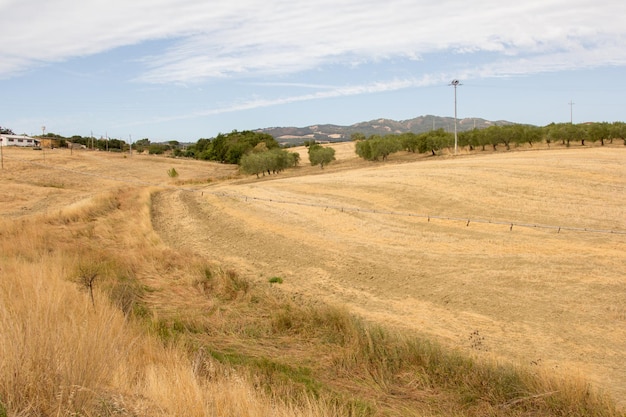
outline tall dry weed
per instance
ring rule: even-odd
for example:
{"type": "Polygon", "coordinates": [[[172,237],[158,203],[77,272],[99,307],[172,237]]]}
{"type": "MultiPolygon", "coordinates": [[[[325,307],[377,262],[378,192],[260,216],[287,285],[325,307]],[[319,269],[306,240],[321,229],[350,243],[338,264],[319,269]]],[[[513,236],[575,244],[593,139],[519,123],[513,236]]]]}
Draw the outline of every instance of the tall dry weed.
{"type": "Polygon", "coordinates": [[[0,346],[2,359],[0,385],[1,397],[10,410],[31,410],[50,415],[60,410],[81,410],[92,407],[96,396],[106,388],[115,368],[112,364],[120,364],[119,359],[128,353],[126,346],[130,346],[123,316],[114,310],[106,308],[95,309],[73,284],[64,279],[64,270],[56,267],[55,258],[44,258],[41,262],[33,263],[4,258],[3,284],[0,290],[0,322],[3,336],[0,346]]]}
{"type": "MultiPolygon", "coordinates": [[[[212,374],[210,378],[196,373],[186,348],[175,344],[165,345],[134,321],[125,308],[128,295],[124,293],[113,304],[103,290],[113,294],[121,276],[134,287],[136,270],[155,271],[148,262],[161,252],[144,239],[150,234],[149,215],[130,222],[125,230],[117,213],[119,204],[134,204],[116,193],[114,198],[103,197],[94,202],[87,202],[51,217],[0,223],[0,359],[0,408],[9,416],[41,415],[72,416],[76,415],[185,416],[233,415],[244,416],[312,416],[330,415],[326,407],[314,402],[297,408],[260,392],[245,378],[228,371],[212,374]],[[76,275],[87,268],[93,268],[100,277],[95,282],[94,303],[77,282],[76,275]],[[77,232],[92,223],[103,233],[94,243],[89,236],[77,232]],[[108,241],[117,235],[129,246],[111,246],[108,241]],[[125,256],[129,248],[138,249],[138,254],[125,256]]],[[[144,215],[150,211],[145,205],[144,215]]]]}

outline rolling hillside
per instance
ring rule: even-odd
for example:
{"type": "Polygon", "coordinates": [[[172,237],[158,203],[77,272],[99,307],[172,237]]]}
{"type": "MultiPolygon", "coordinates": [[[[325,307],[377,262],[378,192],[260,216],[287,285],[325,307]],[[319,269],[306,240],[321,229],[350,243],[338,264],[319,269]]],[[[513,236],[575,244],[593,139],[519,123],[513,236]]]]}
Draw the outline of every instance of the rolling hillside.
{"type": "MultiPolygon", "coordinates": [[[[353,133],[361,133],[367,136],[375,134],[380,135],[409,132],[422,133],[430,130],[442,128],[448,131],[454,131],[454,118],[426,115],[407,120],[399,121],[388,119],[380,119],[358,123],[348,126],[341,126],[329,124],[316,125],[305,127],[272,127],[257,130],[269,134],[282,144],[301,145],[304,141],[313,140],[320,142],[340,142],[349,141],[353,133]]],[[[505,125],[514,123],[506,121],[490,121],[479,118],[466,118],[458,120],[457,129],[460,131],[485,128],[494,125],[505,125]]]]}
{"type": "Polygon", "coordinates": [[[624,416],[626,392],[625,359],[626,238],[624,145],[569,147],[543,144],[511,151],[461,153],[436,157],[406,153],[394,154],[386,163],[365,161],[355,156],[353,142],[333,144],[338,159],[323,169],[303,163],[278,175],[242,176],[233,165],[159,156],[88,151],[5,149],[0,174],[0,334],[0,415],[231,416],[375,417],[382,416],[624,416]],[[180,176],[168,176],[173,167],[180,176]]]}

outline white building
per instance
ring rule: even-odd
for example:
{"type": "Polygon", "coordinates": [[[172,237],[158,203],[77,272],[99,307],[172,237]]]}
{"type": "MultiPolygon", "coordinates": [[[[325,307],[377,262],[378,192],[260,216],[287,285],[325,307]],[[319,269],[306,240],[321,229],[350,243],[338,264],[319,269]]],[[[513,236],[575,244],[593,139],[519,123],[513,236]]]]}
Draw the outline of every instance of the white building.
{"type": "Polygon", "coordinates": [[[0,134],[0,146],[12,146],[29,147],[33,147],[40,146],[40,140],[32,137],[20,135],[12,135],[0,134]]]}

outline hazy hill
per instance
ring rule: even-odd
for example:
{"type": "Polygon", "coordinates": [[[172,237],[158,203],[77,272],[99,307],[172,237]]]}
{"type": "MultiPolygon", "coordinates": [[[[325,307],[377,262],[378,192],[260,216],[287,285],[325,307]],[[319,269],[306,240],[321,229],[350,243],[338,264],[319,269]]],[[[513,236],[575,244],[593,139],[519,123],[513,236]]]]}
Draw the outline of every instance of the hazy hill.
{"type": "MultiPolygon", "coordinates": [[[[407,120],[398,121],[384,118],[358,123],[348,126],[343,126],[328,124],[315,125],[304,127],[272,127],[260,129],[257,131],[271,134],[279,143],[298,145],[305,141],[314,139],[318,141],[338,142],[349,141],[353,133],[362,133],[367,136],[375,134],[384,135],[394,133],[403,133],[407,132],[422,133],[434,129],[442,128],[449,131],[454,131],[454,118],[426,115],[407,120]]],[[[469,130],[475,127],[480,129],[495,125],[505,125],[514,123],[506,121],[490,121],[480,118],[466,118],[458,120],[457,129],[461,131],[469,130]]]]}

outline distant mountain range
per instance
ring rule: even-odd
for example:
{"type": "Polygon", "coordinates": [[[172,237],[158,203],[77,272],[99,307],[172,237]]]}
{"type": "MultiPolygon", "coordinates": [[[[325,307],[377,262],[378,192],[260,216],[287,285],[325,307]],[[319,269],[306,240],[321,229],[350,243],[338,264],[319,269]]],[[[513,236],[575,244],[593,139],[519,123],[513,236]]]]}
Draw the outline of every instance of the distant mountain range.
{"type": "MultiPolygon", "coordinates": [[[[357,123],[349,126],[343,126],[328,124],[315,125],[304,127],[274,127],[259,129],[255,131],[271,134],[281,145],[301,145],[304,141],[315,140],[319,142],[343,142],[351,140],[352,133],[361,133],[367,136],[377,134],[383,136],[389,134],[396,134],[410,132],[419,134],[431,130],[442,128],[447,131],[454,132],[454,118],[426,115],[407,120],[399,121],[388,119],[378,119],[370,121],[357,123]]],[[[480,129],[495,125],[509,125],[515,123],[507,121],[491,121],[479,118],[465,118],[457,120],[457,131],[464,131],[476,128],[480,129]]]]}

